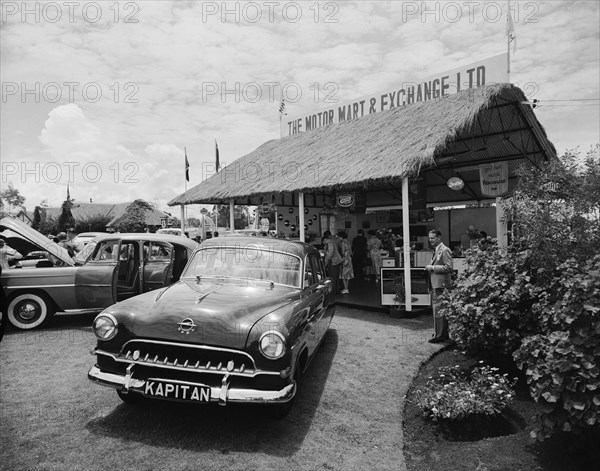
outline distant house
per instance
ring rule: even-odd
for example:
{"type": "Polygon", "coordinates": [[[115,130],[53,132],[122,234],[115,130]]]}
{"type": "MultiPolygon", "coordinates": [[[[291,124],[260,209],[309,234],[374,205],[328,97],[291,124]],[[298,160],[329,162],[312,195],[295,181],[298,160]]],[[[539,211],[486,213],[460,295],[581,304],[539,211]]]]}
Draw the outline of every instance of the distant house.
{"type": "MultiPolygon", "coordinates": [[[[114,230],[112,226],[115,221],[125,214],[127,208],[133,202],[118,203],[114,204],[110,203],[85,203],[73,202],[71,209],[71,213],[76,221],[81,220],[87,220],[94,217],[109,217],[110,219],[106,227],[107,232],[114,230]]],[[[154,232],[158,229],[162,227],[161,219],[169,217],[168,213],[155,209],[146,212],[146,224],[150,232],[154,232]]],[[[45,217],[52,217],[57,221],[62,211],[62,207],[40,207],[45,217]]]]}

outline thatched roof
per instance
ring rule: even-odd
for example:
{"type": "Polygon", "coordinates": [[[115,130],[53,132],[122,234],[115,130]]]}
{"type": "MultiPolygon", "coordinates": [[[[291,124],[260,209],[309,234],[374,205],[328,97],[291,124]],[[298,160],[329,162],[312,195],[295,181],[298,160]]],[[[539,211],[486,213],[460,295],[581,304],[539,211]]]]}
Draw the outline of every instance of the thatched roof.
{"type": "MultiPolygon", "coordinates": [[[[424,168],[432,167],[441,156],[459,156],[455,160],[470,161],[462,155],[471,152],[465,142],[472,144],[483,135],[484,145],[491,147],[484,133],[491,128],[482,124],[481,114],[487,113],[487,121],[501,121],[493,127],[501,129],[492,135],[502,135],[505,141],[511,132],[528,133],[531,149],[520,149],[521,154],[543,154],[545,160],[552,157],[555,152],[529,105],[521,103],[527,100],[521,89],[509,84],[497,84],[464,91],[435,101],[418,103],[327,126],[314,130],[266,142],[252,152],[241,157],[215,175],[171,200],[168,205],[227,202],[231,198],[243,199],[253,196],[294,192],[328,191],[345,188],[365,188],[373,184],[397,183],[402,177],[418,175],[424,168]],[[493,118],[492,108],[501,111],[494,111],[500,118],[493,118]],[[462,146],[457,146],[458,137],[462,146]]],[[[506,153],[506,149],[497,148],[499,154],[506,153]]],[[[523,141],[523,134],[514,139],[523,141]]]]}

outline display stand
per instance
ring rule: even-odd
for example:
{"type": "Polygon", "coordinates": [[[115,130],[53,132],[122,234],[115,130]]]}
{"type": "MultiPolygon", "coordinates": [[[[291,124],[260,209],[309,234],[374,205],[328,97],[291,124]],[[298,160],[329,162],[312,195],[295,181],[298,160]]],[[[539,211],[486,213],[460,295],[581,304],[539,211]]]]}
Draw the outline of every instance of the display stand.
{"type": "MultiPolygon", "coordinates": [[[[411,299],[412,305],[419,306],[430,306],[430,295],[428,289],[428,272],[421,267],[416,268],[411,268],[411,299]]],[[[404,282],[404,270],[401,268],[381,268],[381,302],[382,306],[391,306],[399,304],[395,300],[395,296],[396,290],[394,282],[398,276],[404,282]]]]}

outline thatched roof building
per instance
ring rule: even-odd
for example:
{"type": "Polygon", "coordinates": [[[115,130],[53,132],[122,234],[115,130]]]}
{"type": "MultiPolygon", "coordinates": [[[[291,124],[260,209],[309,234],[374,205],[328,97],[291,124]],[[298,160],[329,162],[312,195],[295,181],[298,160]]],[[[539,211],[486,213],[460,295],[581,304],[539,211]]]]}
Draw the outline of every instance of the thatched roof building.
{"type": "Polygon", "coordinates": [[[468,90],[434,101],[412,104],[264,143],[254,151],[239,158],[218,173],[171,200],[168,205],[181,205],[201,203],[227,203],[233,197],[238,204],[258,204],[261,197],[288,192],[322,193],[343,191],[399,188],[402,177],[426,176],[428,200],[449,201],[463,199],[478,199],[479,164],[508,160],[511,175],[520,163],[528,159],[532,164],[555,157],[556,153],[521,89],[509,84],[497,84],[468,90]],[[445,181],[452,175],[460,175],[466,184],[462,193],[446,189],[445,181]],[[441,188],[436,192],[428,191],[436,186],[441,188]]]}

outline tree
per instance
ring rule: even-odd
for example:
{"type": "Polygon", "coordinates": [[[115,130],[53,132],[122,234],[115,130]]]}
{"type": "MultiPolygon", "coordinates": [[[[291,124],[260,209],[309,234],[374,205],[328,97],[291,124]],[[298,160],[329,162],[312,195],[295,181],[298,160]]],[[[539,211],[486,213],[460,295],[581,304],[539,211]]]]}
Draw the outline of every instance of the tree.
{"type": "Polygon", "coordinates": [[[71,209],[73,206],[72,200],[68,198],[66,199],[61,206],[61,213],[58,218],[57,227],[58,232],[64,232],[75,225],[75,220],[72,214],[71,209]]]}
{"type": "Polygon", "coordinates": [[[155,210],[152,206],[144,200],[140,199],[136,200],[127,207],[124,214],[115,220],[112,225],[114,229],[123,232],[146,232],[147,225],[146,220],[146,212],[155,210]]]}
{"type": "MultiPolygon", "coordinates": [[[[245,229],[248,225],[248,207],[243,205],[234,205],[234,229],[245,229]]],[[[230,216],[229,205],[216,205],[214,211],[218,210],[218,221],[216,221],[217,226],[224,227],[228,227],[230,224],[230,216]]]]}
{"type": "Polygon", "coordinates": [[[18,189],[14,188],[12,183],[8,183],[8,188],[1,192],[0,193],[0,202],[3,207],[4,205],[4,200],[7,204],[9,214],[13,207],[19,207],[25,210],[24,204],[25,198],[20,193],[18,189]]]}
{"type": "Polygon", "coordinates": [[[200,219],[192,217],[187,219],[187,226],[190,227],[198,227],[202,224],[201,223],[200,219]]]}
{"type": "Polygon", "coordinates": [[[87,218],[80,218],[75,220],[74,230],[78,233],[83,232],[105,232],[107,227],[110,222],[112,218],[108,216],[101,214],[96,214],[96,215],[85,217],[87,218]]]}

